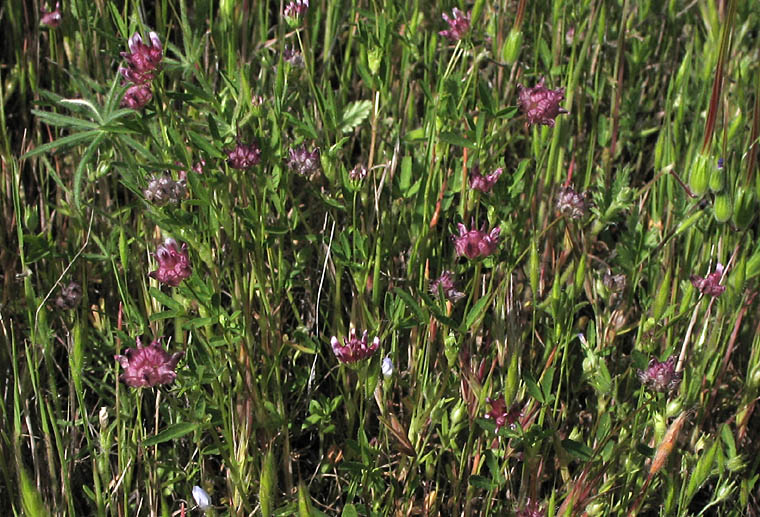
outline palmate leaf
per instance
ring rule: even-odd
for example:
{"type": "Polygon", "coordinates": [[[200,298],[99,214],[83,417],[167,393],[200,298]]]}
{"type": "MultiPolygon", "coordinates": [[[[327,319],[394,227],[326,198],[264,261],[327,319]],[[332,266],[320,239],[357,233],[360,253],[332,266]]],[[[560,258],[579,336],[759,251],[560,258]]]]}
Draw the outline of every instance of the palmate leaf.
{"type": "Polygon", "coordinates": [[[339,128],[342,132],[347,133],[351,131],[358,126],[369,116],[371,109],[371,102],[366,100],[350,103],[343,112],[339,126],[339,128]]]}

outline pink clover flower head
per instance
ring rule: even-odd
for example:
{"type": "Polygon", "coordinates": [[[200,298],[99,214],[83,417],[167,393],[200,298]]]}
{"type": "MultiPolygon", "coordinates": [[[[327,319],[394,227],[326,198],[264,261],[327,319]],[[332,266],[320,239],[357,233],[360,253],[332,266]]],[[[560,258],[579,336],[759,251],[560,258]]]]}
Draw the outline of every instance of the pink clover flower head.
{"type": "Polygon", "coordinates": [[[470,29],[471,19],[471,12],[464,13],[457,8],[454,7],[451,18],[445,13],[441,14],[443,19],[450,27],[447,29],[439,32],[439,35],[443,36],[452,41],[460,41],[470,29]]]}
{"type": "Polygon", "coordinates": [[[589,204],[585,193],[577,193],[571,186],[565,186],[560,189],[557,196],[556,207],[558,212],[562,215],[571,219],[580,219],[586,214],[589,204]]]}
{"type": "Polygon", "coordinates": [[[354,181],[360,181],[366,178],[368,172],[366,166],[360,163],[355,166],[349,173],[349,178],[354,181]]]}
{"type": "Polygon", "coordinates": [[[243,170],[247,169],[259,163],[261,156],[261,150],[256,143],[246,144],[238,141],[237,146],[232,150],[227,152],[229,166],[236,169],[243,170]]]}
{"type": "Polygon", "coordinates": [[[121,102],[121,106],[124,107],[135,110],[140,110],[147,105],[147,104],[152,98],[152,92],[149,84],[134,84],[128,88],[121,102]]]}
{"type": "Polygon", "coordinates": [[[676,390],[680,384],[682,376],[682,372],[676,372],[676,356],[674,355],[663,362],[660,362],[654,358],[651,359],[646,370],[638,370],[638,376],[641,382],[647,387],[655,391],[664,392],[672,392],[676,390]]]}
{"type": "Polygon", "coordinates": [[[180,247],[175,240],[171,238],[167,238],[164,244],[158,246],[156,253],[156,257],[159,263],[158,269],[149,273],[149,276],[156,279],[160,282],[168,285],[174,287],[178,286],[182,281],[190,276],[192,272],[186,242],[180,247]]]}
{"type": "Polygon", "coordinates": [[[464,293],[457,290],[454,280],[454,274],[450,271],[444,271],[437,279],[430,283],[429,289],[433,296],[439,296],[439,291],[442,292],[444,297],[451,302],[455,302],[464,296],[464,293]]]}
{"type": "Polygon", "coordinates": [[[150,31],[149,36],[150,41],[149,44],[144,43],[141,37],[138,33],[134,33],[128,40],[128,44],[130,52],[122,52],[121,56],[125,58],[129,64],[129,68],[121,68],[120,71],[127,80],[137,84],[144,84],[153,79],[153,73],[159,66],[163,57],[163,48],[157,33],[150,31]]]}
{"type": "Polygon", "coordinates": [[[368,343],[368,332],[365,330],[360,340],[357,336],[356,329],[350,328],[348,337],[343,339],[342,346],[337,337],[331,337],[331,344],[333,352],[340,362],[348,364],[357,362],[370,356],[376,352],[380,344],[380,337],[375,337],[371,343],[368,343]]]}
{"type": "Polygon", "coordinates": [[[304,176],[308,176],[320,170],[319,149],[317,148],[310,152],[309,152],[304,144],[299,147],[290,149],[287,164],[290,169],[299,174],[304,176]]]}
{"type": "Polygon", "coordinates": [[[521,416],[521,412],[517,406],[518,405],[513,405],[511,408],[507,409],[503,393],[501,396],[495,399],[488,398],[486,399],[487,403],[491,405],[491,410],[484,415],[484,418],[493,420],[496,425],[496,431],[498,432],[501,427],[508,426],[512,428],[521,416]]]}
{"type": "Polygon", "coordinates": [[[495,169],[491,174],[485,175],[481,175],[478,167],[473,167],[471,171],[469,180],[471,188],[488,194],[492,189],[500,176],[503,172],[502,168],[495,169]]]}
{"type": "Polygon", "coordinates": [[[51,28],[57,28],[62,23],[61,6],[59,0],[55,5],[55,9],[48,12],[46,6],[41,6],[40,9],[42,15],[40,19],[41,24],[51,28]]]}
{"type": "Polygon", "coordinates": [[[497,250],[500,231],[499,227],[494,228],[488,233],[485,232],[485,223],[482,230],[474,228],[469,231],[463,223],[458,224],[459,235],[452,236],[455,245],[455,249],[458,256],[464,256],[471,260],[481,257],[486,257],[494,253],[497,250]]]}
{"type": "Polygon", "coordinates": [[[553,127],[555,124],[555,119],[559,114],[570,113],[561,107],[560,103],[564,98],[564,88],[553,90],[547,89],[544,85],[544,78],[541,78],[537,85],[531,88],[527,88],[518,84],[518,105],[527,118],[527,125],[537,124],[541,124],[553,127]]]}
{"type": "Polygon", "coordinates": [[[695,288],[702,294],[705,294],[714,297],[718,297],[725,291],[726,287],[720,284],[721,278],[723,275],[724,268],[722,264],[718,263],[714,272],[709,274],[704,278],[693,274],[690,279],[695,288]]]}
{"type": "Polygon", "coordinates": [[[170,355],[166,352],[160,344],[160,340],[156,340],[147,346],[143,346],[139,337],[136,340],[136,348],[128,348],[123,355],[115,355],[114,357],[121,365],[125,371],[120,377],[123,382],[131,387],[151,387],[162,384],[170,384],[176,377],[175,369],[178,362],[184,355],[184,350],[170,355]]]}
{"type": "Polygon", "coordinates": [[[284,10],[284,14],[286,18],[295,19],[299,18],[306,13],[309,7],[309,0],[295,0],[288,3],[284,10]]]}

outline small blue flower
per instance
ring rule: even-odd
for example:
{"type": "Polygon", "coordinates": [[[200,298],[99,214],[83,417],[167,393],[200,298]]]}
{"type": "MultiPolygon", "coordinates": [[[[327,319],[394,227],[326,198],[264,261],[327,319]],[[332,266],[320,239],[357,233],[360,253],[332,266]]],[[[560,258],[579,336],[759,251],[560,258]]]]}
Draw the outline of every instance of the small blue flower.
{"type": "Polygon", "coordinates": [[[211,502],[209,494],[203,489],[199,486],[195,485],[192,489],[192,494],[195,501],[198,507],[202,510],[206,510],[211,506],[211,502]]]}
{"type": "Polygon", "coordinates": [[[388,356],[383,359],[381,367],[382,373],[385,378],[388,378],[392,376],[394,370],[394,366],[390,357],[388,356]]]}

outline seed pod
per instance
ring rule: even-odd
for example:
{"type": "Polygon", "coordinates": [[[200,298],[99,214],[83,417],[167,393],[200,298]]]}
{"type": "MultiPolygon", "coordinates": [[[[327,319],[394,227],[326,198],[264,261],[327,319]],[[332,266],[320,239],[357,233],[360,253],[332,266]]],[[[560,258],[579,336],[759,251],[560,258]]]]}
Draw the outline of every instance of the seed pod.
{"type": "Polygon", "coordinates": [[[733,217],[733,221],[736,226],[742,228],[746,228],[751,222],[755,214],[756,206],[756,201],[752,190],[747,190],[742,187],[738,187],[736,193],[736,199],[734,204],[733,217]]]}
{"type": "Polygon", "coordinates": [[[730,197],[727,193],[719,193],[715,198],[713,208],[716,221],[723,223],[727,221],[731,218],[733,211],[732,203],[730,197]]]}
{"type": "Polygon", "coordinates": [[[700,197],[704,195],[708,189],[709,175],[707,167],[708,161],[708,157],[700,153],[695,158],[693,163],[689,180],[689,185],[692,191],[695,195],[700,197]]]}
{"type": "Polygon", "coordinates": [[[715,193],[721,192],[725,185],[725,170],[718,169],[714,170],[710,173],[709,186],[710,190],[715,193]]]}
{"type": "Polygon", "coordinates": [[[520,54],[523,38],[523,34],[521,30],[512,29],[509,34],[502,48],[502,58],[504,62],[509,65],[513,64],[518,58],[520,54]]]}

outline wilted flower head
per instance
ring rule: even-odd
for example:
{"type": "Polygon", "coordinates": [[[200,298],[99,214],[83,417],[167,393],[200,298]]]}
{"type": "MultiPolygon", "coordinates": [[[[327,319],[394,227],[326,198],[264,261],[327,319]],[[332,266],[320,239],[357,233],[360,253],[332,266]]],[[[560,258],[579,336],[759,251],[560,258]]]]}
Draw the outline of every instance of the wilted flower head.
{"type": "Polygon", "coordinates": [[[565,186],[560,189],[557,196],[556,206],[558,211],[561,214],[572,219],[578,219],[584,216],[588,208],[588,203],[585,192],[580,194],[576,192],[571,186],[565,186]]]}
{"type": "Polygon", "coordinates": [[[495,252],[498,246],[498,242],[500,231],[499,227],[492,229],[489,233],[485,233],[485,223],[482,230],[474,229],[469,230],[462,224],[458,223],[459,235],[453,235],[451,239],[454,239],[456,252],[458,256],[465,256],[469,259],[488,256],[495,252]]]}
{"type": "Polygon", "coordinates": [[[503,173],[503,168],[496,168],[491,174],[485,175],[481,175],[478,167],[473,167],[471,170],[469,179],[471,188],[486,193],[490,192],[501,174],[503,173]]]}
{"type": "Polygon", "coordinates": [[[379,337],[375,337],[372,342],[368,344],[368,332],[365,330],[360,340],[358,337],[355,329],[351,327],[348,337],[343,339],[344,344],[342,346],[336,336],[331,337],[331,344],[333,352],[340,362],[345,363],[353,363],[371,356],[378,349],[380,342],[379,337]]]}
{"type": "Polygon", "coordinates": [[[142,109],[152,98],[152,92],[149,84],[135,84],[128,88],[121,102],[121,106],[131,109],[138,110],[142,109]]]}
{"type": "Polygon", "coordinates": [[[488,412],[483,416],[487,419],[492,419],[495,423],[497,432],[502,427],[506,425],[512,428],[521,415],[521,411],[515,404],[511,408],[507,409],[504,396],[503,394],[496,399],[486,398],[487,403],[491,405],[491,411],[488,412]]]}
{"type": "Polygon", "coordinates": [[[144,192],[146,200],[160,206],[169,203],[177,204],[184,199],[187,191],[186,182],[183,178],[175,182],[169,175],[164,175],[160,177],[152,177],[144,192]]]}
{"type": "Polygon", "coordinates": [[[429,289],[432,295],[437,297],[442,290],[442,292],[444,297],[450,301],[455,302],[464,296],[464,293],[458,291],[454,282],[454,274],[450,271],[444,271],[437,279],[430,283],[429,289]]]}
{"type": "Polygon", "coordinates": [[[211,500],[209,495],[202,487],[195,485],[192,489],[192,494],[197,506],[200,510],[204,510],[208,509],[211,505],[211,500]]]}
{"type": "Polygon", "coordinates": [[[317,148],[310,152],[309,152],[304,144],[299,147],[290,149],[287,164],[289,168],[300,175],[309,176],[320,169],[319,153],[319,149],[317,148]]]}
{"type": "Polygon", "coordinates": [[[55,305],[62,310],[69,310],[75,308],[79,303],[82,297],[82,288],[77,282],[71,282],[62,288],[60,295],[56,298],[55,305]]]}
{"type": "Polygon", "coordinates": [[[227,151],[229,166],[236,169],[245,170],[259,163],[261,155],[261,150],[255,142],[248,144],[244,144],[238,140],[237,146],[233,150],[227,151]]]}
{"type": "Polygon", "coordinates": [[[718,263],[714,272],[709,274],[704,278],[693,274],[690,279],[695,288],[698,289],[701,294],[705,294],[714,297],[718,297],[725,291],[726,287],[720,284],[720,280],[723,275],[724,268],[722,264],[718,263]]]}
{"type": "Polygon", "coordinates": [[[150,42],[149,44],[144,43],[141,37],[138,33],[134,33],[128,40],[128,44],[130,52],[122,52],[121,54],[127,61],[129,66],[126,68],[120,68],[120,72],[127,80],[136,84],[144,84],[153,79],[153,72],[157,69],[161,62],[163,55],[162,45],[157,34],[151,31],[149,34],[150,42]]]}
{"type": "Polygon", "coordinates": [[[625,274],[620,274],[614,275],[609,272],[604,274],[602,281],[605,287],[607,287],[611,292],[616,293],[623,291],[625,289],[627,281],[625,274]]]}
{"type": "Polygon", "coordinates": [[[388,378],[392,376],[394,369],[394,365],[389,355],[383,359],[381,366],[381,370],[384,377],[388,378]]]}
{"type": "Polygon", "coordinates": [[[444,13],[443,12],[442,17],[449,26],[449,28],[439,32],[439,35],[443,36],[452,41],[459,41],[470,29],[471,16],[470,12],[464,13],[457,8],[454,8],[451,17],[444,13]]]}
{"type": "Polygon", "coordinates": [[[288,3],[284,10],[284,14],[286,18],[292,19],[296,19],[301,17],[308,10],[309,4],[309,0],[295,0],[288,3]]]}
{"type": "Polygon", "coordinates": [[[365,165],[360,163],[355,166],[349,173],[350,179],[356,181],[360,181],[364,179],[367,175],[367,169],[365,165]]]}
{"type": "Polygon", "coordinates": [[[140,338],[136,339],[137,348],[128,348],[123,355],[114,355],[125,371],[120,377],[129,387],[151,387],[161,384],[168,384],[174,381],[176,374],[174,370],[180,358],[184,355],[184,350],[170,355],[166,352],[157,340],[146,346],[142,345],[140,338]]]}
{"type": "Polygon", "coordinates": [[[676,390],[680,383],[682,375],[681,372],[676,372],[676,356],[674,355],[663,362],[659,362],[654,358],[651,359],[646,370],[638,370],[638,376],[642,383],[649,388],[655,391],[664,392],[671,392],[676,390]]]}
{"type": "Polygon", "coordinates": [[[300,51],[292,47],[288,46],[283,51],[283,60],[296,67],[300,67],[304,65],[303,57],[300,51]]]}
{"type": "Polygon", "coordinates": [[[40,10],[42,15],[40,19],[41,24],[51,28],[56,28],[62,23],[61,6],[59,0],[55,5],[55,9],[48,12],[46,6],[40,6],[40,10]]]}
{"type": "Polygon", "coordinates": [[[556,115],[569,112],[560,107],[560,103],[564,98],[564,88],[560,88],[556,90],[549,90],[544,85],[544,78],[541,78],[538,84],[532,88],[527,88],[518,84],[518,105],[527,118],[527,124],[542,124],[554,127],[556,115]]]}
{"type": "Polygon", "coordinates": [[[158,246],[156,253],[156,257],[159,263],[158,269],[149,273],[149,276],[156,279],[160,282],[168,285],[174,287],[178,286],[182,281],[190,276],[192,272],[186,242],[180,248],[173,238],[167,238],[164,244],[158,246]]]}

